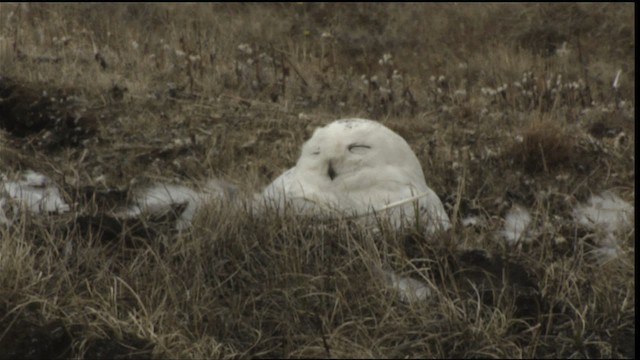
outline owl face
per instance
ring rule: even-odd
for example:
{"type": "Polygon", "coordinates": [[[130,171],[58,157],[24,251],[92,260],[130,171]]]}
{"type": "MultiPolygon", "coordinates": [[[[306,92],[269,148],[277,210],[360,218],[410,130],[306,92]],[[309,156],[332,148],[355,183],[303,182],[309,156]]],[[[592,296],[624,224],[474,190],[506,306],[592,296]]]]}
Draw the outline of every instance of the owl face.
{"type": "Polygon", "coordinates": [[[424,182],[421,166],[414,153],[404,139],[386,127],[374,121],[362,119],[346,119],[336,121],[315,131],[312,137],[303,146],[301,155],[296,165],[297,172],[301,174],[308,174],[307,179],[313,180],[314,184],[324,190],[330,189],[357,193],[360,189],[369,188],[374,184],[379,185],[404,183],[408,185],[416,186],[424,182]]]}

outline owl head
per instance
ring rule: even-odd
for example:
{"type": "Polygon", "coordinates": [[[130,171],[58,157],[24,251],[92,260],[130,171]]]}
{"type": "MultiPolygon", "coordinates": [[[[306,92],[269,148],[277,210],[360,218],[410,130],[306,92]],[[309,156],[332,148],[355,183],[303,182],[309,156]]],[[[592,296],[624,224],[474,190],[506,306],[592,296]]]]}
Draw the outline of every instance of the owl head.
{"type": "Polygon", "coordinates": [[[324,127],[316,129],[312,137],[303,145],[300,157],[296,165],[296,173],[305,174],[309,181],[323,190],[333,190],[355,192],[365,189],[371,189],[382,185],[403,183],[417,188],[425,182],[420,163],[406,141],[400,136],[378,122],[356,118],[339,120],[331,123],[324,127]]]}

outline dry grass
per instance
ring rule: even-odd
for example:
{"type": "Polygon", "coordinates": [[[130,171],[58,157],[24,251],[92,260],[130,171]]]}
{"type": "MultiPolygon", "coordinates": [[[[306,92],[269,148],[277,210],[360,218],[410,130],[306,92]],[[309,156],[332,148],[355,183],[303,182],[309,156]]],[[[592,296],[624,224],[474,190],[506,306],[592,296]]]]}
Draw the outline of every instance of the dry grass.
{"type": "Polygon", "coordinates": [[[635,357],[635,230],[622,234],[622,255],[603,265],[591,256],[592,234],[570,222],[572,205],[608,188],[630,202],[634,200],[635,21],[633,4],[191,4],[28,4],[2,4],[0,13],[0,171],[8,174],[27,169],[43,171],[61,186],[73,213],[47,216],[25,215],[11,227],[0,227],[0,352],[18,357],[129,358],[318,357],[635,357]],[[191,232],[177,233],[160,218],[122,224],[104,215],[133,189],[156,180],[196,185],[212,177],[226,178],[247,193],[256,191],[295,163],[300,147],[316,126],[347,115],[377,119],[405,137],[421,161],[428,184],[446,201],[455,229],[428,240],[418,232],[373,231],[347,221],[324,224],[286,212],[258,216],[242,206],[213,203],[200,213],[191,232]],[[544,227],[531,244],[509,245],[498,235],[504,213],[514,202],[530,208],[535,223],[544,227]],[[405,304],[385,283],[380,268],[432,283],[435,295],[423,303],[405,304]],[[474,212],[487,216],[483,227],[461,227],[461,217],[474,212]]]}
{"type": "Polygon", "coordinates": [[[511,158],[514,163],[518,163],[527,173],[538,173],[542,172],[549,173],[549,171],[562,166],[567,167],[572,167],[575,158],[581,157],[575,144],[575,140],[570,132],[564,130],[555,122],[547,120],[533,120],[522,132],[522,136],[515,138],[514,145],[506,155],[511,158]]]}

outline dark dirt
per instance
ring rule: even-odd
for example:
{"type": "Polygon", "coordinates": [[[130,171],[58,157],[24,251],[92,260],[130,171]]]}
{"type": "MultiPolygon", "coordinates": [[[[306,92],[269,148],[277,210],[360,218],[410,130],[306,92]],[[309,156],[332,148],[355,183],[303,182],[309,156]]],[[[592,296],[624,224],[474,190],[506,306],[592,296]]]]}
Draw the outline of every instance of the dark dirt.
{"type": "Polygon", "coordinates": [[[129,334],[125,334],[122,340],[115,340],[113,336],[109,338],[97,339],[90,342],[84,356],[85,359],[137,359],[148,359],[152,358],[151,354],[154,345],[147,340],[138,338],[136,336],[129,334]]]}
{"type": "Polygon", "coordinates": [[[67,358],[71,355],[72,340],[71,336],[62,322],[63,321],[57,320],[40,325],[27,320],[25,315],[17,314],[4,314],[3,320],[0,323],[0,328],[4,329],[2,338],[0,338],[0,357],[4,359],[62,359],[67,358]]]}
{"type": "MultiPolygon", "coordinates": [[[[74,340],[84,338],[86,330],[81,324],[67,325],[60,319],[44,321],[36,308],[25,308],[12,312],[6,304],[0,304],[0,359],[28,359],[33,360],[66,359],[80,354],[75,353],[74,340]]],[[[102,338],[89,340],[82,358],[87,359],[151,359],[154,344],[130,334],[124,334],[122,340],[111,334],[108,338],[102,338]]]]}
{"type": "Polygon", "coordinates": [[[0,77],[0,128],[5,130],[15,137],[26,140],[31,144],[39,148],[46,149],[62,146],[78,146],[85,140],[91,138],[96,132],[97,120],[81,106],[78,96],[68,89],[49,89],[45,87],[28,84],[18,83],[8,78],[0,77]]]}
{"type": "Polygon", "coordinates": [[[535,273],[529,270],[516,259],[508,259],[498,254],[492,254],[482,249],[456,250],[452,253],[451,249],[427,247],[423,239],[408,236],[405,240],[404,247],[408,257],[412,258],[417,267],[429,268],[434,282],[444,289],[455,292],[459,295],[466,294],[474,297],[478,291],[482,302],[485,306],[498,307],[502,301],[510,301],[513,306],[513,316],[529,322],[538,321],[549,307],[541,296],[538,285],[538,280],[535,273]],[[436,259],[428,264],[420,264],[425,259],[436,259]]]}

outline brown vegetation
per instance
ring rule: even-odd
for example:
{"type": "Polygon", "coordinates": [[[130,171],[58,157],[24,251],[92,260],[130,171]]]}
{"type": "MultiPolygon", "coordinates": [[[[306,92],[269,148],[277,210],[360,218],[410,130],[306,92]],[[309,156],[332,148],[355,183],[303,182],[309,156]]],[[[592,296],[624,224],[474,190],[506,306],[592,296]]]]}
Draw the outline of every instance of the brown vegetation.
{"type": "Polygon", "coordinates": [[[0,15],[0,172],[7,176],[29,168],[47,174],[60,186],[73,211],[55,215],[24,214],[13,226],[0,226],[0,354],[20,358],[413,357],[634,357],[635,331],[634,229],[622,234],[620,257],[603,264],[590,257],[593,234],[571,222],[572,205],[608,188],[632,203],[635,197],[635,25],[633,4],[312,4],[1,4],[0,15]],[[171,225],[176,213],[124,223],[110,212],[140,186],[159,181],[199,184],[212,177],[224,178],[249,195],[295,164],[300,147],[317,126],[338,118],[356,116],[379,120],[406,138],[421,162],[428,185],[443,198],[454,225],[452,230],[429,240],[420,232],[371,231],[345,220],[325,224],[287,212],[258,216],[245,206],[213,203],[199,214],[191,231],[176,232],[171,225]],[[514,202],[528,207],[541,230],[532,243],[510,246],[498,234],[504,213],[514,202]],[[432,284],[434,295],[422,303],[405,303],[385,284],[380,267],[432,284]],[[487,219],[481,226],[464,227],[460,221],[472,211],[487,219]]]}

